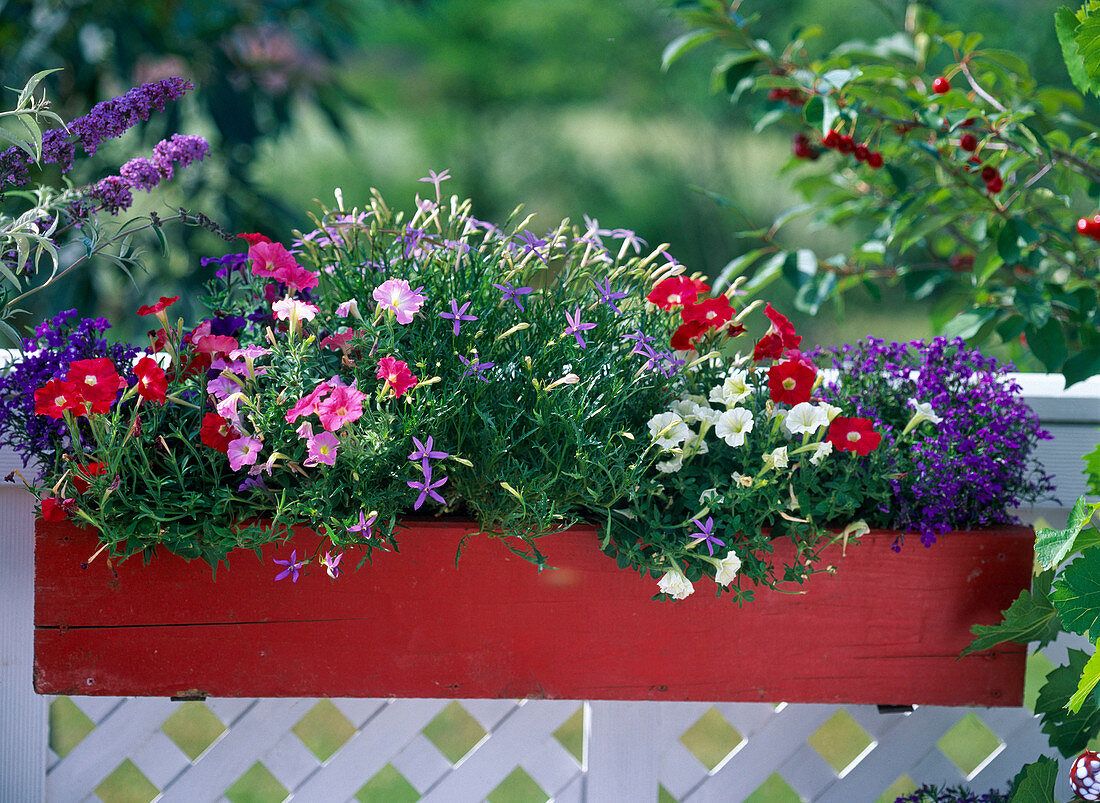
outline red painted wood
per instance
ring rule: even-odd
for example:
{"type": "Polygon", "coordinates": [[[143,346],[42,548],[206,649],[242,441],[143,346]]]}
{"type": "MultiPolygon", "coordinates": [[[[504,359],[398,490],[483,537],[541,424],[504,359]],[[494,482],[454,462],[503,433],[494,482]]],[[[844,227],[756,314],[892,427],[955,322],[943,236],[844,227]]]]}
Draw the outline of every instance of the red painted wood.
{"type": "Polygon", "coordinates": [[[974,623],[993,623],[1031,578],[1033,533],[1028,529],[949,534],[930,549],[910,544],[899,555],[888,550],[894,534],[873,532],[841,558],[839,546],[826,553],[839,574],[812,578],[804,595],[765,593],[741,610],[703,581],[693,596],[677,604],[651,602],[656,582],[619,568],[598,550],[593,529],[580,527],[542,542],[555,570],[542,573],[489,538],[471,539],[456,569],[454,550],[470,526],[436,521],[413,523],[403,537],[401,554],[378,553],[373,562],[332,582],[317,566],[308,567],[297,584],[276,581],[272,558],[313,552],[320,539],[303,529],[286,546],[265,548],[263,563],[251,551],[238,554],[213,580],[208,566],[163,554],[145,566],[136,558],[117,565],[117,576],[102,557],[80,569],[97,546],[93,534],[66,523],[38,523],[36,540],[35,687],[40,693],[126,695],[449,697],[825,702],[1007,706],[1021,705],[1026,650],[1015,645],[956,661],[974,623]]]}

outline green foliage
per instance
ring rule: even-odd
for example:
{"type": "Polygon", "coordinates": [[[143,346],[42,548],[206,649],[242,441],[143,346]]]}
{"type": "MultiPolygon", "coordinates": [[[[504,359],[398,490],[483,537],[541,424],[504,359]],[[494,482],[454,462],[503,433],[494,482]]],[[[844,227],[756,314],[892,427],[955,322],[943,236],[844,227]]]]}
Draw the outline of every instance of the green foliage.
{"type": "Polygon", "coordinates": [[[1048,735],[1051,746],[1059,750],[1063,756],[1070,757],[1080,752],[1100,729],[1100,706],[1094,696],[1087,697],[1077,711],[1069,711],[1065,704],[1074,696],[1090,656],[1083,651],[1070,649],[1067,664],[1055,668],[1049,673],[1036,701],[1036,713],[1042,717],[1042,731],[1048,735]]]}
{"type": "MultiPolygon", "coordinates": [[[[1085,201],[1100,182],[1092,127],[1077,115],[1082,99],[1036,83],[1026,63],[1012,52],[983,46],[981,35],[954,30],[922,6],[912,6],[902,30],[871,43],[847,42],[814,57],[798,34],[781,42],[759,38],[746,2],[680,3],[679,7],[698,40],[711,33],[743,64],[753,64],[753,87],[770,101],[756,121],[759,128],[782,124],[798,130],[814,159],[793,180],[808,204],[798,210],[820,226],[847,228],[859,239],[852,251],[830,254],[798,250],[794,269],[780,273],[796,289],[799,308],[814,313],[826,298],[878,281],[899,285],[915,300],[937,295],[945,319],[957,314],[948,331],[975,341],[1013,343],[1019,336],[1048,371],[1064,373],[1070,385],[1100,368],[1100,344],[1094,336],[1100,319],[1094,276],[1095,242],[1074,232],[1077,217],[1092,214],[1085,201]],[[848,152],[862,142],[863,155],[831,154],[842,137],[849,137],[848,152]],[[938,74],[952,82],[950,91],[935,94],[930,87],[938,74]],[[882,160],[884,169],[874,169],[869,153],[882,160]]],[[[1100,60],[1100,40],[1093,37],[1100,18],[1090,2],[1069,33],[1085,74],[1100,60]]],[[[786,219],[781,215],[770,228],[739,232],[741,237],[763,239],[766,252],[739,267],[748,276],[763,270],[763,258],[795,251],[782,245],[779,235],[786,219]]]]}
{"type": "MultiPolygon", "coordinates": [[[[269,278],[236,269],[211,284],[210,305],[221,315],[258,316],[239,341],[270,350],[220,377],[238,392],[238,435],[262,441],[263,483],[244,484],[246,464],[237,472],[202,433],[204,417],[213,414],[201,349],[201,327],[182,338],[182,323],[156,343],[172,357],[174,377],[169,404],[140,406],[129,402],[90,420],[92,449],[70,457],[108,467],[80,497],[78,517],[98,528],[113,554],[128,555],[157,546],[216,564],[236,547],[250,548],[283,535],[288,524],[309,524],[337,548],[355,546],[368,556],[375,547],[397,544],[396,521],[421,504],[412,483],[422,480],[422,460],[410,460],[415,437],[448,454],[433,465],[448,511],[460,511],[542,567],[546,563],[535,539],[616,505],[642,479],[654,456],[641,436],[647,418],[666,396],[666,379],[646,368],[626,335],[652,330],[658,321],[643,299],[655,273],[672,267],[657,255],[630,256],[626,241],[615,256],[564,223],[539,239],[519,220],[508,234],[470,217],[470,203],[451,199],[423,202],[413,215],[393,211],[377,195],[365,210],[333,209],[301,241],[300,264],[321,279],[311,298],[319,307],[276,336],[265,291],[269,278]],[[338,426],[338,458],[330,464],[311,459],[313,412],[288,417],[288,409],[335,377],[362,393],[362,414],[338,426]],[[428,306],[406,326],[371,300],[378,287],[390,278],[426,288],[428,306]],[[380,375],[381,358],[399,359],[418,377],[415,387],[398,390],[380,375]],[[584,346],[567,330],[566,311],[595,325],[584,346]],[[608,281],[625,296],[618,314],[596,292],[597,281],[608,281]],[[377,516],[376,539],[351,531],[361,514],[377,516]],[[452,298],[470,306],[457,335],[449,318],[452,298]],[[520,305],[501,294],[503,285],[531,288],[520,305]],[[241,529],[235,523],[259,518],[270,522],[241,529]],[[355,299],[361,307],[336,308],[355,299]]],[[[44,482],[64,482],[70,456],[64,456],[44,482]]]]}
{"type": "Polygon", "coordinates": [[[1035,547],[1036,561],[1043,569],[1054,569],[1072,552],[1082,551],[1086,545],[1083,541],[1079,540],[1079,535],[1100,507],[1100,503],[1088,504],[1084,498],[1079,498],[1071,510],[1067,528],[1060,530],[1041,528],[1037,530],[1035,547]]]}
{"type": "Polygon", "coordinates": [[[1031,642],[1036,642],[1042,647],[1054,640],[1062,630],[1062,626],[1050,597],[1051,586],[1055,573],[1052,569],[1035,576],[1031,591],[1023,591],[1007,610],[1002,612],[1002,621],[994,625],[975,625],[970,629],[976,638],[961,652],[960,657],[989,648],[1004,642],[1012,642],[1026,645],[1031,642]]]}
{"type": "Polygon", "coordinates": [[[1059,612],[1064,627],[1069,631],[1084,635],[1092,642],[1100,641],[1100,549],[1093,548],[1084,552],[1065,568],[1054,584],[1051,598],[1059,612]]]}
{"type": "Polygon", "coordinates": [[[1044,755],[1036,761],[1024,766],[1013,780],[1013,794],[1011,798],[1011,803],[1060,803],[1054,796],[1054,791],[1059,773],[1058,761],[1044,755]]]}
{"type": "Polygon", "coordinates": [[[1075,13],[1071,8],[1065,7],[1058,9],[1055,15],[1055,24],[1065,63],[1074,86],[1083,94],[1100,95],[1100,4],[1093,0],[1089,0],[1075,13]]]}

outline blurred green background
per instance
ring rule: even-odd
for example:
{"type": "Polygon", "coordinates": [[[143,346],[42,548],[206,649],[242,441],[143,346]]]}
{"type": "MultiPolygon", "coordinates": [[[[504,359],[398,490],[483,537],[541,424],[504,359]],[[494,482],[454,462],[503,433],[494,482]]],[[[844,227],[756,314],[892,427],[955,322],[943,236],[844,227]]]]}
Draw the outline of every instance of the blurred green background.
{"type": "MultiPolygon", "coordinates": [[[[658,0],[284,0],[270,3],[127,0],[64,3],[37,1],[4,5],[0,21],[0,74],[6,86],[19,86],[34,70],[62,66],[48,89],[66,120],[141,81],[178,73],[194,80],[197,89],[177,107],[83,161],[72,177],[79,183],[93,181],[174,131],[207,135],[213,154],[135,208],[134,212],[183,205],[206,212],[233,231],[261,231],[286,242],[292,228],[311,228],[307,215],[339,185],[352,205],[377,186],[392,206],[409,206],[429,168],[453,172],[446,190],[473,198],[478,217],[500,221],[521,203],[545,226],[588,213],[604,226],[634,229],[653,246],[664,241],[682,262],[713,277],[746,246],[731,235],[745,224],[698,190],[703,187],[735,201],[759,225],[796,201],[788,182],[804,165],[788,167],[789,141],[779,130],[753,133],[751,103],[732,108],[723,94],[711,93],[710,69],[717,51],[702,46],[662,74],[661,49],[685,28],[669,3],[658,0]]],[[[149,254],[150,271],[131,280],[107,263],[95,266],[57,293],[37,298],[37,317],[70,305],[111,318],[121,336],[134,336],[136,305],[162,294],[193,295],[207,275],[198,258],[226,253],[226,245],[204,231],[174,231],[168,257],[149,254]]],[[[1028,59],[1040,81],[1069,86],[1053,29],[1054,0],[973,0],[928,3],[937,13],[1028,59]]],[[[871,38],[893,31],[906,5],[898,0],[799,0],[781,3],[748,0],[741,10],[761,12],[761,31],[783,37],[797,26],[820,21],[829,31],[820,48],[854,37],[871,38]]],[[[915,305],[888,291],[880,304],[855,293],[810,320],[795,318],[809,342],[832,344],[866,336],[905,338],[932,334],[928,304],[915,305]]],[[[844,246],[844,233],[791,228],[786,237],[825,247],[844,246]]],[[[793,311],[790,291],[775,284],[774,304],[793,311]]]]}

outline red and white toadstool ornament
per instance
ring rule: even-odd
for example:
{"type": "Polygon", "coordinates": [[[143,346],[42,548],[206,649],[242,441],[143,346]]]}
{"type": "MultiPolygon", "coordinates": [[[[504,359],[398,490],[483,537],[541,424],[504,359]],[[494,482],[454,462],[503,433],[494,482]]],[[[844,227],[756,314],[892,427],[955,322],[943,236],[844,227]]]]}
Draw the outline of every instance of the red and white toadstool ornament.
{"type": "Polygon", "coordinates": [[[1079,798],[1089,801],[1100,801],[1100,753],[1086,750],[1075,760],[1071,768],[1070,777],[1071,788],[1079,798]]]}

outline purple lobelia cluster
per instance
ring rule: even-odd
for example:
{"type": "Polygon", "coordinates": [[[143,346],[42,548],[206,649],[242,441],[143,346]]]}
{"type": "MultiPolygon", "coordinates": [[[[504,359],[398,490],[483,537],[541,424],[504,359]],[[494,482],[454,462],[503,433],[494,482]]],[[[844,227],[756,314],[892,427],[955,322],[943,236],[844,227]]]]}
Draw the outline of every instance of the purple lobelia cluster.
{"type": "Polygon", "coordinates": [[[33,337],[25,338],[22,344],[23,357],[0,377],[0,445],[10,446],[21,456],[25,465],[32,459],[38,460],[45,471],[52,463],[58,450],[67,440],[67,430],[64,421],[35,414],[34,392],[50,380],[66,375],[72,361],[101,357],[108,357],[124,375],[129,375],[131,362],[138,352],[132,345],[107,343],[102,334],[111,326],[104,318],[80,318],[76,310],[66,310],[35,327],[33,337]]]}
{"type": "Polygon", "coordinates": [[[927,784],[922,786],[909,795],[899,796],[894,803],[1008,803],[1011,796],[1011,791],[1003,793],[996,789],[980,794],[962,786],[940,788],[936,786],[927,784]]]}
{"type": "Polygon", "coordinates": [[[1049,495],[1054,486],[1031,454],[1038,441],[1051,438],[1021,397],[1019,385],[1007,374],[1011,369],[969,347],[960,339],[938,338],[928,342],[892,343],[870,338],[855,344],[818,352],[831,360],[843,379],[823,387],[824,398],[877,421],[895,459],[891,482],[894,495],[890,509],[883,511],[896,529],[919,532],[923,543],[930,546],[940,533],[1012,522],[1011,510],[1049,495]],[[917,405],[928,405],[934,417],[906,431],[917,405]]]}

